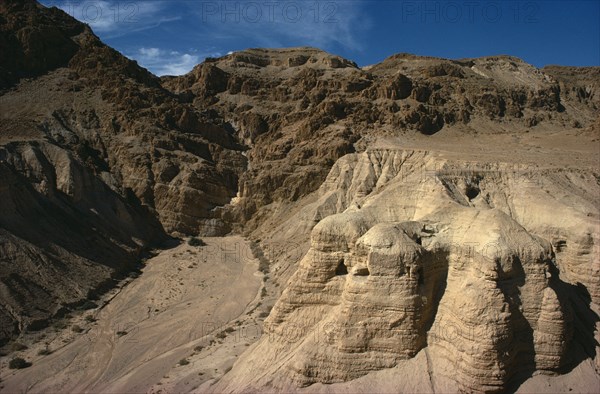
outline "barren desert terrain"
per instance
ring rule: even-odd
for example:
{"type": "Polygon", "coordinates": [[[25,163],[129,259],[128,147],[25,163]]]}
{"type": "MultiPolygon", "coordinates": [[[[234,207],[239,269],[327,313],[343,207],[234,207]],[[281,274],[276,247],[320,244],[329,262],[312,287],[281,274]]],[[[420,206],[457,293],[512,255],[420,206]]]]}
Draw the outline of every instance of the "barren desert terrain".
{"type": "Polygon", "coordinates": [[[352,392],[600,392],[600,67],[535,66],[510,55],[448,60],[400,53],[368,67],[312,47],[246,49],[203,61],[185,75],[158,77],[102,42],[92,29],[57,8],[48,8],[32,0],[0,2],[0,388],[6,393],[352,392]]]}

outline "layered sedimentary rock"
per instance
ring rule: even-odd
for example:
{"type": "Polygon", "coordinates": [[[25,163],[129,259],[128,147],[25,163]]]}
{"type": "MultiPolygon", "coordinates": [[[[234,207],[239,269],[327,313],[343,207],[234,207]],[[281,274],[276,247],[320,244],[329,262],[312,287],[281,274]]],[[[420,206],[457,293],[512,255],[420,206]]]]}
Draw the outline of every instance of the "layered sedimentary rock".
{"type": "Polygon", "coordinates": [[[500,144],[534,134],[514,162],[524,163],[533,155],[542,165],[570,148],[541,150],[536,141],[569,131],[597,145],[600,69],[550,66],[541,70],[509,56],[451,60],[400,54],[363,69],[350,61],[314,48],[252,49],[205,61],[185,76],[159,78],[102,43],[90,29],[56,8],[46,8],[33,1],[7,0],[0,3],[0,212],[0,312],[2,340],[45,325],[47,320],[110,284],[110,278],[130,268],[144,250],[172,235],[223,235],[233,229],[259,238],[277,233],[279,243],[300,242],[299,251],[309,250],[299,263],[289,250],[277,254],[271,277],[286,289],[266,323],[266,335],[215,388],[226,390],[272,385],[295,388],[317,382],[340,382],[398,364],[425,349],[433,356],[430,375],[449,375],[464,390],[499,391],[534,371],[559,372],[597,353],[600,277],[598,213],[598,169],[583,166],[575,152],[568,162],[576,168],[515,166],[508,160],[479,157],[471,163],[439,154],[447,143],[466,135],[473,151],[482,135],[500,134],[506,139],[488,140],[500,144]],[[438,147],[437,153],[432,149],[377,149],[377,138],[407,140],[417,136],[438,147]]]}
{"type": "MultiPolygon", "coordinates": [[[[330,383],[347,381],[379,369],[392,367],[426,349],[433,362],[431,376],[449,376],[462,390],[493,392],[507,389],[532,373],[557,373],[581,361],[580,348],[593,348],[595,326],[599,318],[591,311],[588,297],[597,302],[595,294],[600,279],[595,273],[598,261],[591,256],[586,263],[558,251],[551,234],[559,228],[569,243],[589,233],[589,248],[599,242],[594,194],[599,192],[594,172],[583,170],[570,171],[546,170],[514,171],[508,164],[481,164],[478,170],[464,171],[465,163],[437,158],[431,153],[396,150],[372,150],[343,157],[333,168],[319,192],[319,200],[312,209],[316,218],[309,249],[265,324],[265,336],[219,384],[218,389],[231,390],[268,385],[288,389],[318,382],[330,383]],[[544,190],[562,190],[563,198],[558,200],[544,190]],[[249,365],[254,366],[252,377],[245,373],[249,365]],[[530,208],[534,198],[536,209],[530,208]]],[[[587,249],[579,247],[579,256],[587,254],[587,249]]]]}
{"type": "Polygon", "coordinates": [[[39,329],[45,327],[49,317],[66,313],[67,308],[113,285],[111,278],[132,269],[136,264],[142,251],[150,244],[157,244],[166,238],[161,225],[148,210],[124,198],[113,190],[73,156],[70,152],[43,141],[27,143],[10,143],[0,148],[0,200],[0,291],[2,298],[0,309],[1,337],[6,338],[28,329],[39,329]]]}
{"type": "Polygon", "coordinates": [[[226,209],[235,221],[243,221],[245,231],[259,227],[268,209],[263,209],[266,205],[297,200],[318,188],[336,159],[366,144],[365,136],[382,135],[397,135],[400,130],[430,135],[447,128],[460,127],[477,132],[525,131],[531,127],[586,128],[598,119],[600,76],[599,68],[574,69],[565,67],[551,67],[540,70],[514,57],[504,56],[475,59],[451,60],[402,54],[392,56],[378,64],[361,68],[349,61],[313,48],[289,48],[285,49],[252,49],[235,53],[216,59],[208,59],[185,76],[161,78],[164,87],[188,99],[196,108],[209,108],[218,113],[233,126],[244,143],[251,148],[248,152],[249,170],[241,176],[238,203],[226,209]]]}
{"type": "Polygon", "coordinates": [[[0,147],[2,198],[0,223],[2,234],[2,266],[0,270],[2,329],[0,343],[24,331],[45,325],[49,319],[112,283],[111,278],[131,269],[146,250],[163,242],[169,233],[174,235],[191,234],[218,235],[227,233],[230,227],[220,219],[219,209],[237,194],[239,173],[247,166],[242,147],[221,119],[194,109],[160,86],[159,79],[101,42],[88,27],[55,8],[48,9],[32,1],[3,1],[0,5],[0,45],[2,52],[0,63],[0,147]]]}

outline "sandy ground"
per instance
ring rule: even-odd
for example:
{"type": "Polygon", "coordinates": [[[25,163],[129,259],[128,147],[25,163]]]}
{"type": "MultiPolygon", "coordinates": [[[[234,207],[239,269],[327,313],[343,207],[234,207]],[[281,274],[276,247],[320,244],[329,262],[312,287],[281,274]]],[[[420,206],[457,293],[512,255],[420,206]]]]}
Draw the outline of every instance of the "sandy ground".
{"type": "MultiPolygon", "coordinates": [[[[8,360],[15,354],[0,359],[0,391],[10,393],[22,392],[165,393],[208,391],[231,367],[240,355],[261,336],[262,322],[281,291],[277,283],[265,279],[245,240],[240,237],[206,238],[207,246],[193,248],[185,243],[148,260],[140,278],[126,281],[106,296],[107,305],[71,318],[67,327],[56,332],[49,328],[28,344],[30,348],[16,354],[32,362],[32,367],[17,371],[7,369],[8,360]],[[53,352],[49,355],[37,355],[46,346],[53,352]],[[78,333],[71,330],[74,325],[80,326],[84,332],[78,333]],[[85,319],[89,314],[97,321],[91,322],[85,319]]],[[[573,167],[599,169],[600,165],[600,134],[576,130],[560,133],[551,131],[503,136],[492,134],[472,135],[446,130],[426,139],[417,136],[383,137],[371,143],[370,147],[428,150],[448,159],[457,158],[479,161],[492,161],[536,165],[542,168],[573,167]]],[[[426,352],[422,351],[416,357],[390,369],[374,372],[353,381],[329,385],[317,384],[293,391],[303,392],[456,392],[454,383],[441,377],[430,380],[426,352]]],[[[536,375],[518,387],[518,392],[600,392],[600,377],[594,371],[592,363],[589,359],[566,375],[558,376],[536,375]]]]}
{"type": "Polygon", "coordinates": [[[46,334],[46,342],[52,354],[43,356],[37,354],[45,345],[41,342],[19,354],[34,364],[30,367],[22,370],[9,370],[7,366],[8,358],[2,360],[2,392],[95,392],[112,393],[189,391],[204,382],[218,379],[233,363],[237,355],[260,336],[260,323],[254,316],[261,297],[263,275],[257,271],[258,265],[244,239],[240,237],[205,238],[206,246],[192,247],[184,243],[147,261],[141,275],[107,296],[112,299],[104,306],[72,319],[68,328],[53,336],[46,334]],[[84,329],[80,334],[71,330],[75,324],[84,329]],[[90,322],[86,315],[92,315],[97,321],[90,322]],[[187,376],[186,371],[193,371],[193,376],[187,376]]]}
{"type": "Polygon", "coordinates": [[[541,168],[589,168],[598,169],[600,165],[600,130],[591,131],[578,129],[560,130],[551,129],[545,130],[541,128],[531,132],[512,132],[505,130],[506,134],[488,133],[477,133],[472,130],[477,126],[447,128],[431,136],[413,135],[407,134],[399,137],[391,136],[383,136],[367,143],[370,149],[379,148],[410,149],[435,152],[439,156],[449,159],[482,162],[514,163],[524,165],[535,165],[541,168]]]}

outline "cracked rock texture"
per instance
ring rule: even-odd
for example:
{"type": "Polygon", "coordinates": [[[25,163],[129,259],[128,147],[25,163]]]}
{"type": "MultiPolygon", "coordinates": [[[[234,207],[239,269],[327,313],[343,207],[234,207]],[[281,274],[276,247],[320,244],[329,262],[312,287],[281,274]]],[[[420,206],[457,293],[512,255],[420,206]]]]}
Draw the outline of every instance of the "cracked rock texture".
{"type": "Polygon", "coordinates": [[[562,374],[590,367],[600,371],[598,306],[600,302],[599,217],[600,69],[553,66],[538,69],[517,58],[505,56],[453,60],[397,54],[367,68],[315,48],[251,49],[204,61],[185,76],[159,78],[102,43],[90,29],[56,8],[47,8],[32,0],[3,0],[0,9],[0,344],[42,327],[110,287],[153,247],[160,247],[170,236],[244,234],[262,246],[270,262],[270,281],[281,289],[280,297],[264,325],[264,334],[211,390],[220,391],[316,389],[353,380],[370,391],[377,375],[400,381],[412,365],[419,365],[419,384],[408,382],[405,390],[456,391],[510,391],[539,374],[562,374]]]}
{"type": "Polygon", "coordinates": [[[496,392],[516,386],[533,373],[551,374],[569,370],[597,351],[597,317],[590,304],[597,304],[600,281],[598,261],[590,252],[599,241],[596,194],[600,193],[597,174],[592,171],[535,170],[517,172],[502,164],[481,164],[478,170],[463,172],[465,162],[441,159],[428,152],[380,149],[346,156],[337,162],[318,192],[319,198],[311,209],[320,219],[312,230],[309,249],[265,323],[265,335],[218,384],[216,390],[234,391],[266,386],[286,389],[320,383],[339,383],[360,377],[371,371],[395,367],[425,348],[433,361],[432,374],[454,381],[458,390],[496,392]],[[560,201],[546,190],[564,193],[560,201]],[[574,253],[558,245],[573,245],[574,253]],[[251,364],[253,374],[246,373],[251,364]]]}
{"type": "Polygon", "coordinates": [[[34,330],[47,325],[50,317],[62,315],[79,302],[114,285],[113,279],[131,270],[149,248],[161,245],[169,236],[189,234],[220,235],[227,233],[230,226],[220,219],[219,209],[236,195],[239,175],[246,165],[243,148],[223,122],[180,102],[178,98],[161,87],[159,79],[101,42],[89,28],[55,8],[48,9],[32,1],[3,1],[0,5],[0,44],[3,54],[0,64],[0,157],[2,205],[0,253],[0,343],[26,330],[34,330]]]}

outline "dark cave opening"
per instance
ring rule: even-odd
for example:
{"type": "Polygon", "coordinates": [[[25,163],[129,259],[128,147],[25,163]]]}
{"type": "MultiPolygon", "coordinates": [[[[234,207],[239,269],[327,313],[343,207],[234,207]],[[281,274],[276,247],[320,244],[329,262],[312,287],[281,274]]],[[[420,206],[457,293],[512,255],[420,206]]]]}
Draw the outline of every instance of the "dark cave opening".
{"type": "Polygon", "coordinates": [[[335,275],[344,275],[348,274],[347,268],[344,263],[344,259],[340,260],[335,272],[335,275]]]}
{"type": "Polygon", "coordinates": [[[465,193],[467,197],[471,200],[475,198],[479,195],[480,191],[477,187],[470,185],[469,184],[466,188],[465,193]]]}
{"type": "Polygon", "coordinates": [[[370,274],[370,272],[368,268],[366,267],[362,267],[364,268],[360,268],[356,269],[355,274],[355,276],[369,276],[370,274]]]}

